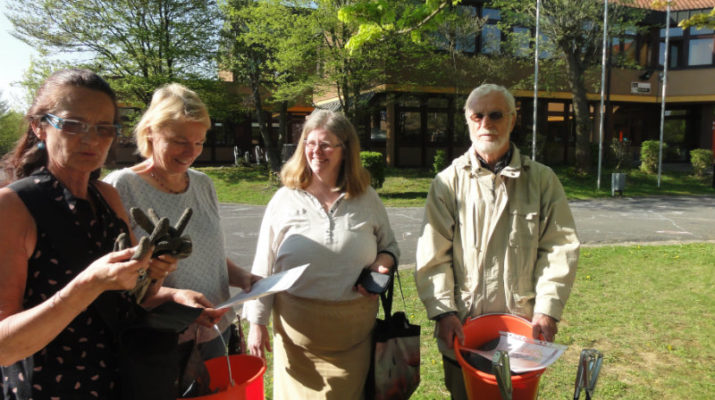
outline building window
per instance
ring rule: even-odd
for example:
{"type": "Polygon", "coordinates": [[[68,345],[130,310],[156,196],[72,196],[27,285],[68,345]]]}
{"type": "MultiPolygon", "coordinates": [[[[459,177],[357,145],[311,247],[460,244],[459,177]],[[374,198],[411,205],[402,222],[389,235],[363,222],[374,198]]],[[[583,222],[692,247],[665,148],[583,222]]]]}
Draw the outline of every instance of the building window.
{"type": "Polygon", "coordinates": [[[421,145],[421,120],[419,111],[403,111],[399,113],[398,123],[401,136],[399,141],[401,145],[421,145]]]}
{"type": "Polygon", "coordinates": [[[702,39],[691,39],[688,43],[688,66],[709,65],[713,64],[713,58],[715,38],[704,38],[702,39]]]}
{"type": "Polygon", "coordinates": [[[209,130],[208,134],[209,138],[213,135],[213,141],[207,140],[215,145],[222,146],[233,146],[235,142],[233,132],[222,122],[218,122],[214,121],[212,128],[209,130]]]}
{"type": "Polygon", "coordinates": [[[499,54],[501,50],[501,30],[498,28],[497,23],[500,19],[500,14],[499,10],[487,8],[482,8],[482,17],[487,19],[486,23],[483,27],[480,36],[480,51],[484,54],[499,54]]]}
{"type": "Polygon", "coordinates": [[[513,54],[517,57],[528,57],[530,54],[530,47],[531,33],[530,29],[523,27],[514,27],[513,30],[513,54]]]}

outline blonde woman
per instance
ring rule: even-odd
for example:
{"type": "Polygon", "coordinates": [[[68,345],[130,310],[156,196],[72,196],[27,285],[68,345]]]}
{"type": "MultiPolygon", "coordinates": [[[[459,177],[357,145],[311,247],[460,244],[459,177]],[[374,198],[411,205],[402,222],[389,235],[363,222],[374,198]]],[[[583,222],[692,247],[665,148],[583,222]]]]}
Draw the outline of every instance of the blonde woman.
{"type": "MultiPolygon", "coordinates": [[[[109,174],[104,180],[117,189],[126,208],[138,207],[144,210],[152,207],[160,217],[168,217],[170,221],[176,222],[187,207],[193,209],[193,215],[184,233],[190,236],[193,242],[193,251],[189,257],[179,261],[177,270],[165,278],[164,286],[194,290],[204,294],[208,301],[207,308],[229,299],[229,285],[249,290],[258,277],[252,275],[227,258],[224,251],[224,240],[219,215],[217,196],[211,179],[206,175],[190,168],[202,151],[211,122],[207,108],[195,92],[179,84],[173,83],[160,88],[154,93],[151,103],[138,124],[134,133],[139,153],[146,159],[139,164],[109,174]]],[[[200,344],[199,349],[204,360],[223,355],[226,351],[214,330],[196,325],[188,328],[180,338],[184,358],[188,358],[196,339],[200,344]]],[[[214,321],[227,339],[229,325],[235,316],[228,313],[214,321]]],[[[137,235],[144,234],[140,226],[131,225],[137,235]]]]}
{"type": "Polygon", "coordinates": [[[274,399],[361,399],[369,366],[371,334],[378,308],[377,296],[369,294],[355,283],[364,267],[382,273],[388,273],[397,266],[399,250],[384,207],[375,191],[369,185],[369,174],[360,164],[358,138],[354,128],[343,114],[320,110],[312,113],[307,119],[295,153],[282,169],[281,176],[284,185],[269,202],[261,226],[252,272],[262,277],[308,263],[309,267],[296,284],[286,292],[249,302],[245,311],[251,325],[248,346],[252,354],[265,357],[264,350],[271,350],[267,327],[269,316],[273,314],[274,346],[274,399]]]}

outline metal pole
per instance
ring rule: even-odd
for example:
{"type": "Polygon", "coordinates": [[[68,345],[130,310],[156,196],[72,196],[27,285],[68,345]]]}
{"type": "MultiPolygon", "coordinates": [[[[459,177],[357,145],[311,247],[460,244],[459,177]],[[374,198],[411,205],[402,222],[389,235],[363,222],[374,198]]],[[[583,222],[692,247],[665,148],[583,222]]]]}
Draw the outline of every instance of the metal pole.
{"type": "Polygon", "coordinates": [[[604,104],[605,92],[605,78],[607,54],[608,20],[608,0],[604,0],[603,34],[602,61],[600,104],[599,141],[598,167],[597,184],[597,190],[600,190],[601,186],[602,165],[603,153],[604,123],[605,108],[604,104]]]}
{"type": "Polygon", "coordinates": [[[538,90],[538,77],[539,55],[539,45],[540,23],[540,12],[541,0],[537,0],[536,13],[535,45],[535,59],[534,83],[533,106],[533,123],[532,146],[532,160],[536,160],[536,150],[537,128],[538,90]]]}
{"type": "Polygon", "coordinates": [[[665,47],[663,71],[663,80],[661,98],[660,132],[659,154],[658,165],[658,172],[657,187],[660,188],[661,183],[663,148],[664,128],[664,122],[666,102],[667,79],[667,75],[669,60],[669,39],[670,35],[669,31],[670,27],[670,0],[666,1],[666,28],[665,47]]]}

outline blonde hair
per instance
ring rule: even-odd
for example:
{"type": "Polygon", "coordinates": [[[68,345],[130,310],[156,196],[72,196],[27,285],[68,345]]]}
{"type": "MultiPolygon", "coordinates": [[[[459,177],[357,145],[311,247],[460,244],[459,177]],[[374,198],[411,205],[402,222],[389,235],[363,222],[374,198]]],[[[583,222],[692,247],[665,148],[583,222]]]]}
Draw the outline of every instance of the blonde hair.
{"type": "Polygon", "coordinates": [[[157,131],[169,122],[181,120],[202,123],[208,130],[211,126],[211,120],[206,106],[195,92],[178,83],[170,83],[156,90],[152,97],[151,103],[134,130],[134,134],[139,154],[146,158],[152,157],[153,149],[149,136],[152,131],[157,131]]]}
{"type": "Polygon", "coordinates": [[[281,171],[281,179],[284,186],[295,189],[304,189],[311,183],[312,171],[309,166],[305,154],[305,141],[308,134],[317,129],[324,129],[335,135],[341,142],[343,149],[343,158],[338,177],[336,189],[346,194],[346,198],[360,195],[366,190],[370,183],[370,174],[362,165],[360,161],[360,145],[356,130],[344,114],[326,110],[316,110],[307,117],[296,149],[292,157],[286,162],[281,171]]]}

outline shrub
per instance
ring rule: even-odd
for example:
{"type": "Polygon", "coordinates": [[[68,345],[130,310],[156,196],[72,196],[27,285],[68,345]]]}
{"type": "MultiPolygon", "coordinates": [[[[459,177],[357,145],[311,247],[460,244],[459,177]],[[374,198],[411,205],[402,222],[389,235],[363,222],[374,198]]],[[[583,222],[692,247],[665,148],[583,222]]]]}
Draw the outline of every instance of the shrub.
{"type": "Polygon", "coordinates": [[[385,179],[385,160],[383,154],[379,152],[373,152],[365,151],[360,153],[360,158],[362,166],[367,169],[371,176],[371,185],[376,189],[381,188],[385,179]]]}
{"type": "Polygon", "coordinates": [[[713,165],[713,151],[705,149],[695,149],[690,152],[691,162],[694,172],[696,176],[700,177],[704,176],[706,171],[713,165]]]}
{"type": "Polygon", "coordinates": [[[440,149],[435,152],[433,163],[433,171],[436,176],[440,171],[446,168],[447,164],[447,159],[445,150],[440,149]]]}
{"type": "MultiPolygon", "coordinates": [[[[641,143],[641,164],[640,168],[642,172],[649,173],[655,173],[657,170],[659,154],[659,150],[660,142],[656,140],[646,140],[641,143]]],[[[663,150],[665,154],[667,148],[667,144],[663,142],[663,150]]]]}
{"type": "Polygon", "coordinates": [[[619,172],[625,169],[628,169],[628,164],[630,160],[630,147],[628,139],[624,139],[621,141],[615,138],[613,138],[610,148],[612,153],[613,160],[615,161],[615,171],[619,172]]]}

